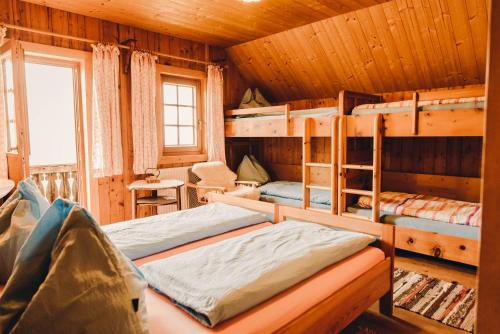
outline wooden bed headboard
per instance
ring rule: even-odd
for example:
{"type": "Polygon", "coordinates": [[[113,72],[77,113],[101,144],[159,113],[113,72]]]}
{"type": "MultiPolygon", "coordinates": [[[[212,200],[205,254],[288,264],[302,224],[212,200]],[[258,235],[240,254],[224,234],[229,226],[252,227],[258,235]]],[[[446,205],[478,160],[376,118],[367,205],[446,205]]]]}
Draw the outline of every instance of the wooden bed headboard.
{"type": "Polygon", "coordinates": [[[348,115],[352,113],[353,108],[359,105],[370,103],[378,103],[382,102],[382,96],[364,93],[355,92],[344,90],[339,92],[339,113],[342,117],[342,115],[348,115]]]}
{"type": "Polygon", "coordinates": [[[472,202],[480,202],[480,187],[481,179],[472,177],[462,177],[438,175],[392,172],[384,171],[382,175],[382,191],[395,191],[438,196],[447,198],[472,202]]]}

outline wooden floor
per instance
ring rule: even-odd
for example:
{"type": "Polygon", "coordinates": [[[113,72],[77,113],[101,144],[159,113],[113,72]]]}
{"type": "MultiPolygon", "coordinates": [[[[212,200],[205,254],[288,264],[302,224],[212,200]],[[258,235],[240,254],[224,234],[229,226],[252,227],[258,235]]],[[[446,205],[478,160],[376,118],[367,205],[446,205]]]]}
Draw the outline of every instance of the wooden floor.
{"type": "MultiPolygon", "coordinates": [[[[343,334],[376,334],[399,333],[403,334],[408,333],[468,333],[442,324],[440,322],[429,319],[412,312],[407,311],[400,308],[394,308],[394,318],[386,317],[378,313],[378,304],[375,304],[347,328],[343,332],[343,334]]],[[[476,271],[475,267],[467,266],[445,261],[438,260],[408,252],[398,251],[395,262],[396,267],[421,273],[447,281],[454,281],[468,287],[476,287],[476,271]]]]}

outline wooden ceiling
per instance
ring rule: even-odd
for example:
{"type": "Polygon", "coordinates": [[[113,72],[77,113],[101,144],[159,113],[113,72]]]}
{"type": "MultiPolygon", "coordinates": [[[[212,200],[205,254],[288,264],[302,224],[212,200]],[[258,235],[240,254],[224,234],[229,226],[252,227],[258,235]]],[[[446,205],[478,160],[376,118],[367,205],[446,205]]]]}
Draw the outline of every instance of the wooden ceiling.
{"type": "Polygon", "coordinates": [[[388,0],[264,0],[252,3],[245,3],[241,0],[26,0],[26,1],[114,22],[138,27],[178,37],[205,42],[218,46],[229,46],[252,40],[354,10],[381,3],[388,0]]]}
{"type": "Polygon", "coordinates": [[[369,92],[386,92],[485,83],[486,42],[488,14],[485,0],[397,0],[359,10],[320,21],[229,48],[228,53],[248,83],[255,87],[260,87],[273,101],[282,101],[307,98],[320,98],[337,96],[339,89],[347,89],[369,92]]]}

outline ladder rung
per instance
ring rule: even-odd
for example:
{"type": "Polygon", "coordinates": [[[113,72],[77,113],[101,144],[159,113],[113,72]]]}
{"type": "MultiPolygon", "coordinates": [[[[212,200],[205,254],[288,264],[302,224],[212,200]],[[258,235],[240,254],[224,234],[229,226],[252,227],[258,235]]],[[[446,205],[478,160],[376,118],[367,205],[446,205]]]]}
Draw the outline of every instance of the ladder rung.
{"type": "Polygon", "coordinates": [[[308,167],[314,167],[331,168],[332,166],[332,165],[327,163],[321,163],[309,162],[304,164],[308,167]]]}
{"type": "Polygon", "coordinates": [[[342,216],[350,218],[359,219],[364,220],[371,221],[371,219],[372,218],[361,215],[354,214],[352,213],[351,213],[346,212],[342,213],[342,216]]]}
{"type": "Polygon", "coordinates": [[[345,193],[358,195],[373,196],[373,192],[368,190],[353,189],[345,188],[347,189],[342,189],[342,192],[345,193]]]}
{"type": "Polygon", "coordinates": [[[315,185],[306,185],[306,188],[311,189],[324,190],[328,190],[328,191],[332,189],[330,187],[315,185]]]}
{"type": "Polygon", "coordinates": [[[342,168],[347,169],[366,170],[374,170],[374,167],[371,165],[365,165],[349,164],[346,164],[342,165],[342,168]]]}

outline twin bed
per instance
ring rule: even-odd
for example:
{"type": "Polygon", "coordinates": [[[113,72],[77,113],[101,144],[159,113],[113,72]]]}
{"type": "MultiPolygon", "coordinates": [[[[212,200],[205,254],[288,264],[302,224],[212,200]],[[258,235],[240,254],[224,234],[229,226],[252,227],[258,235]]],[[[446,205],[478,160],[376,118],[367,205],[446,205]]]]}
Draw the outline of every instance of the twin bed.
{"type": "Polygon", "coordinates": [[[380,298],[381,311],[390,315],[392,311],[392,280],[394,231],[391,226],[364,222],[317,212],[313,213],[297,208],[213,194],[211,203],[203,207],[141,220],[115,224],[104,228],[117,247],[136,258],[134,262],[143,271],[150,286],[146,298],[150,333],[198,332],[203,333],[257,333],[338,332],[380,298]],[[185,217],[182,243],[172,244],[167,234],[155,234],[152,226],[158,227],[160,220],[166,225],[163,230],[178,230],[175,226],[166,226],[173,221],[172,217],[180,215],[185,217]],[[129,235],[135,235],[138,243],[144,243],[145,238],[154,238],[156,247],[142,252],[140,259],[135,252],[130,253],[131,239],[120,242],[125,229],[129,235]],[[198,226],[205,226],[203,234],[192,233],[198,226]],[[206,306],[217,297],[221,305],[206,306]],[[211,216],[214,223],[203,224],[206,216],[211,216]],[[182,305],[180,300],[179,296],[187,297],[187,305],[182,305]],[[346,233],[350,242],[344,236],[337,238],[339,233],[346,233]],[[194,319],[201,314],[203,323],[194,319]],[[234,314],[234,308],[241,308],[239,314],[234,314]],[[196,225],[195,216],[202,218],[196,225]],[[233,287],[239,280],[244,282],[233,287]],[[209,300],[205,304],[199,300],[209,300]]]}

